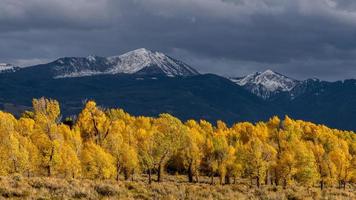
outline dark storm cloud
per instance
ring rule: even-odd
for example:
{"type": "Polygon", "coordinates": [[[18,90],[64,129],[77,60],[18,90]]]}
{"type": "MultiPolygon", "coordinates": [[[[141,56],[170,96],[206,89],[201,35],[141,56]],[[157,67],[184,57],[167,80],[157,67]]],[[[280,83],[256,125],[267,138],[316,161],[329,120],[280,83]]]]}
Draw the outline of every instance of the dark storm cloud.
{"type": "Polygon", "coordinates": [[[0,5],[0,60],[22,64],[42,62],[61,56],[84,56],[89,54],[114,55],[137,48],[144,47],[165,52],[187,62],[202,71],[237,76],[270,68],[297,78],[304,78],[314,76],[330,80],[356,77],[356,3],[352,0],[187,0],[47,0],[1,0],[0,5]]]}
{"type": "Polygon", "coordinates": [[[2,0],[0,3],[0,16],[1,32],[12,31],[24,31],[34,29],[80,29],[86,30],[89,29],[101,28],[107,26],[109,15],[107,14],[108,6],[108,1],[82,0],[75,0],[77,1],[63,0],[2,0]]]}

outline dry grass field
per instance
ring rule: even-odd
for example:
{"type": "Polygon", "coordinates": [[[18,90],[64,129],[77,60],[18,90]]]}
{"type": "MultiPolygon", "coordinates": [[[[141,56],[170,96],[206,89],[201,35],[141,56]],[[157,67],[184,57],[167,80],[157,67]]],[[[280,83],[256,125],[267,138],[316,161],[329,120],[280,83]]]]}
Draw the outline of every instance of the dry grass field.
{"type": "Polygon", "coordinates": [[[133,181],[122,181],[118,182],[111,180],[94,181],[90,180],[63,179],[51,178],[27,178],[17,175],[10,177],[0,177],[0,199],[35,199],[39,200],[52,199],[149,199],[164,199],[171,200],[178,199],[224,199],[228,200],[233,199],[277,199],[302,200],[306,199],[351,200],[356,199],[356,189],[355,185],[349,185],[346,190],[341,190],[334,188],[328,188],[323,191],[317,188],[306,188],[295,186],[291,186],[285,190],[281,187],[269,186],[263,186],[260,188],[252,187],[247,180],[238,180],[236,184],[226,185],[210,185],[207,178],[203,179],[202,183],[196,184],[187,183],[185,176],[165,176],[164,182],[158,183],[147,184],[146,177],[138,177],[133,181]]]}

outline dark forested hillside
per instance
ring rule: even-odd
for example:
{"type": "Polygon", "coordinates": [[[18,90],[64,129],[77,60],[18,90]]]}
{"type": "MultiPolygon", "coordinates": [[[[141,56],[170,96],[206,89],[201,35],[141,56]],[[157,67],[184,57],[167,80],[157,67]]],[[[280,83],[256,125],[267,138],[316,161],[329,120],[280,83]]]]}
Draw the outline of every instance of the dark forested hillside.
{"type": "MultiPolygon", "coordinates": [[[[75,114],[82,109],[83,101],[90,99],[96,100],[98,104],[104,107],[120,107],[136,115],[144,115],[155,116],[160,113],[165,112],[173,114],[184,120],[192,118],[197,119],[203,118],[212,121],[223,119],[230,123],[238,121],[266,119],[273,114],[267,103],[245,90],[226,79],[215,75],[202,75],[191,77],[178,77],[174,78],[164,77],[145,77],[126,75],[106,75],[64,79],[55,79],[49,78],[45,69],[41,69],[39,73],[32,73],[32,70],[8,74],[0,74],[0,79],[1,103],[11,103],[20,106],[30,106],[32,98],[45,96],[46,97],[58,99],[62,106],[64,115],[70,115],[75,114]]],[[[14,112],[19,112],[11,106],[4,106],[14,112]]]]}

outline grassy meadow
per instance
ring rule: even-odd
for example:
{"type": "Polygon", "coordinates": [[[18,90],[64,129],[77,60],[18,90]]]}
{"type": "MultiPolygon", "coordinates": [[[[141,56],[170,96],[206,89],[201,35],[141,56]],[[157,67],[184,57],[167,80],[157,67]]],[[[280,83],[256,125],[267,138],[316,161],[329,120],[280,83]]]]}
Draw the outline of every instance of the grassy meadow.
{"type": "Polygon", "coordinates": [[[185,176],[178,176],[166,175],[161,183],[154,182],[148,185],[146,176],[135,177],[134,180],[127,181],[121,180],[118,182],[114,180],[88,180],[51,178],[45,177],[28,178],[17,175],[6,177],[0,177],[0,199],[36,199],[40,200],[51,199],[148,199],[165,199],[169,200],[182,199],[192,200],[199,199],[224,199],[228,200],[233,199],[256,199],[301,200],[308,199],[349,200],[356,199],[356,186],[349,184],[346,189],[330,188],[325,188],[322,192],[318,186],[309,188],[295,185],[292,185],[285,189],[280,186],[262,186],[258,188],[247,180],[238,179],[235,184],[225,185],[221,185],[217,183],[214,185],[210,185],[210,178],[206,177],[202,177],[200,183],[188,183],[185,176]]]}

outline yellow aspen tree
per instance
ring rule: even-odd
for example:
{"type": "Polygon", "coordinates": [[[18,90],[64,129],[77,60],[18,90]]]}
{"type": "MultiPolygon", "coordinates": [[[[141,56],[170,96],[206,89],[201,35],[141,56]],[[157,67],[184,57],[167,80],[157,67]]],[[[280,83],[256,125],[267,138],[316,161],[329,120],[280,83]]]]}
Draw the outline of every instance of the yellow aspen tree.
{"type": "Polygon", "coordinates": [[[214,132],[214,128],[211,123],[208,122],[204,120],[200,120],[199,125],[203,131],[202,133],[204,138],[203,151],[203,156],[201,164],[201,171],[203,171],[210,176],[211,180],[211,184],[214,184],[214,177],[217,171],[218,167],[214,154],[214,146],[213,142],[214,132]]]}
{"type": "Polygon", "coordinates": [[[154,126],[156,126],[157,130],[155,134],[154,133],[155,141],[160,144],[155,145],[154,156],[154,161],[157,171],[157,180],[159,183],[162,179],[162,174],[165,167],[166,163],[171,156],[176,152],[182,148],[182,140],[187,132],[187,128],[183,125],[181,121],[174,117],[168,114],[161,114],[154,122],[154,126]]]}
{"type": "Polygon", "coordinates": [[[59,164],[56,168],[57,172],[66,178],[79,178],[81,175],[81,164],[79,159],[78,156],[73,148],[66,142],[62,144],[61,145],[61,146],[59,154],[61,162],[59,164]]]}
{"type": "Polygon", "coordinates": [[[34,130],[35,125],[35,121],[33,119],[27,118],[21,118],[17,121],[17,125],[16,130],[21,136],[26,137],[30,137],[32,134],[34,130]]]}
{"type": "Polygon", "coordinates": [[[152,171],[153,171],[155,167],[156,154],[155,152],[157,148],[158,150],[159,141],[156,141],[155,133],[156,135],[157,133],[157,127],[153,125],[153,120],[152,118],[144,117],[138,117],[135,123],[137,127],[137,137],[136,135],[138,153],[138,157],[140,161],[142,170],[146,171],[148,175],[148,183],[151,184],[152,182],[152,171]]]}
{"type": "Polygon", "coordinates": [[[9,174],[11,169],[11,161],[9,158],[12,156],[10,147],[11,147],[10,141],[10,137],[9,137],[14,131],[14,126],[15,120],[10,114],[6,113],[0,111],[0,174],[1,176],[5,176],[9,174]]]}
{"type": "Polygon", "coordinates": [[[349,168],[351,176],[350,175],[350,179],[351,183],[356,183],[356,156],[353,156],[352,160],[351,161],[350,168],[349,168]]]}
{"type": "Polygon", "coordinates": [[[339,186],[339,188],[343,188],[345,189],[347,183],[350,179],[351,178],[350,167],[352,158],[350,154],[349,153],[348,146],[346,142],[346,141],[339,139],[337,142],[338,146],[339,147],[329,153],[329,155],[331,160],[335,165],[336,169],[336,173],[339,186]]]}
{"type": "Polygon", "coordinates": [[[224,178],[226,184],[230,184],[230,173],[228,173],[228,171],[235,161],[235,149],[231,146],[229,145],[227,135],[229,134],[230,130],[225,123],[221,121],[217,121],[217,126],[215,130],[214,138],[213,142],[214,146],[214,156],[217,161],[218,167],[218,171],[220,178],[220,184],[224,184],[224,178]]]}
{"type": "Polygon", "coordinates": [[[279,164],[283,150],[283,141],[285,138],[285,131],[283,130],[282,121],[276,116],[274,116],[266,123],[269,131],[269,139],[271,144],[274,148],[276,151],[276,162],[271,173],[273,176],[274,181],[273,181],[275,185],[279,185],[280,180],[282,177],[277,167],[279,164]]]}
{"type": "Polygon", "coordinates": [[[66,125],[62,124],[61,124],[57,126],[57,131],[58,135],[63,139],[59,140],[60,141],[58,149],[58,156],[60,161],[56,167],[56,170],[58,174],[64,177],[69,177],[73,178],[80,177],[81,171],[81,166],[79,158],[82,146],[80,135],[80,133],[74,129],[70,129],[70,127],[66,125]]]}
{"type": "Polygon", "coordinates": [[[82,172],[84,177],[86,178],[93,179],[107,179],[112,178],[115,176],[116,172],[115,164],[115,160],[112,155],[108,153],[103,149],[91,141],[87,141],[89,142],[84,143],[83,149],[81,155],[82,172]]]}
{"type": "Polygon", "coordinates": [[[189,182],[193,182],[193,178],[195,175],[197,183],[199,180],[199,170],[201,163],[201,162],[203,155],[202,151],[203,151],[204,138],[203,137],[202,132],[199,125],[196,121],[192,120],[190,120],[186,122],[186,126],[188,127],[188,131],[183,141],[184,145],[183,146],[183,150],[179,152],[182,158],[184,167],[187,171],[188,176],[188,180],[189,182]]]}
{"type": "Polygon", "coordinates": [[[243,142],[241,143],[245,144],[249,141],[250,137],[254,134],[255,128],[253,124],[246,122],[242,122],[244,123],[238,123],[233,125],[231,129],[231,132],[235,133],[235,137],[239,137],[237,138],[234,138],[228,137],[230,141],[231,145],[235,145],[231,143],[231,139],[232,140],[236,141],[238,139],[238,142],[243,142]]]}
{"type": "Polygon", "coordinates": [[[110,136],[114,137],[111,141],[117,140],[121,140],[120,154],[114,154],[117,155],[117,161],[121,163],[121,170],[123,173],[125,180],[127,180],[131,177],[133,179],[135,173],[139,172],[140,170],[138,154],[137,145],[138,147],[137,140],[137,134],[140,134],[137,130],[137,125],[135,125],[135,118],[125,114],[125,121],[121,120],[116,120],[113,125],[109,132],[107,140],[110,140],[110,136]],[[116,121],[121,121],[118,125],[116,121]]]}
{"type": "Polygon", "coordinates": [[[66,144],[70,146],[70,147],[75,153],[78,157],[80,155],[82,148],[83,145],[81,144],[83,143],[80,132],[78,128],[75,128],[71,129],[70,126],[64,124],[60,124],[58,127],[58,130],[62,136],[66,144]]]}
{"type": "Polygon", "coordinates": [[[296,143],[298,144],[294,144],[295,157],[296,161],[296,166],[297,170],[294,177],[296,181],[305,186],[312,186],[318,181],[316,180],[320,180],[320,175],[318,172],[317,164],[316,159],[313,152],[303,141],[300,141],[296,143]]]}
{"type": "Polygon", "coordinates": [[[0,173],[4,175],[16,173],[24,174],[30,167],[30,161],[28,149],[26,148],[26,144],[23,140],[24,138],[16,131],[17,125],[17,121],[11,114],[7,113],[0,112],[0,154],[0,162],[1,166],[0,169],[0,173]]]}
{"type": "Polygon", "coordinates": [[[204,170],[207,171],[211,179],[211,184],[214,184],[214,177],[217,172],[218,168],[218,164],[215,153],[214,137],[208,137],[210,138],[206,138],[204,145],[204,156],[203,160],[204,170]]]}
{"type": "Polygon", "coordinates": [[[39,173],[40,163],[40,159],[39,150],[38,150],[36,145],[31,141],[31,137],[35,129],[35,122],[33,119],[29,118],[25,118],[21,117],[17,122],[17,124],[16,131],[19,133],[20,137],[20,142],[27,150],[29,159],[28,161],[28,165],[26,168],[26,175],[28,176],[32,176],[39,173]]]}
{"type": "Polygon", "coordinates": [[[116,180],[119,181],[120,173],[124,165],[122,157],[126,152],[126,150],[123,145],[124,142],[122,132],[125,131],[125,123],[121,120],[116,120],[116,121],[112,123],[109,134],[103,143],[103,148],[104,148],[112,155],[115,160],[116,176],[116,180]]]}
{"type": "Polygon", "coordinates": [[[311,149],[314,155],[314,156],[316,163],[319,181],[321,191],[322,190],[323,190],[327,181],[329,174],[330,176],[328,165],[328,156],[325,151],[322,145],[321,144],[317,144],[309,143],[309,149],[311,149]]]}
{"type": "Polygon", "coordinates": [[[138,155],[136,149],[132,146],[128,145],[127,143],[123,143],[123,144],[122,148],[126,150],[125,151],[121,156],[120,159],[123,164],[123,171],[125,180],[128,180],[131,176],[133,180],[133,178],[132,176],[137,172],[139,172],[139,162],[138,155]]]}
{"type": "Polygon", "coordinates": [[[289,149],[288,149],[284,151],[283,151],[280,156],[280,159],[278,160],[276,168],[281,177],[283,185],[284,189],[285,188],[290,184],[291,184],[293,180],[292,178],[295,174],[297,169],[296,168],[295,152],[289,149]]]}
{"type": "Polygon", "coordinates": [[[255,178],[257,187],[260,187],[262,180],[264,180],[266,175],[266,171],[270,168],[270,166],[274,160],[276,154],[276,150],[270,145],[266,143],[263,143],[260,139],[256,137],[252,137],[248,143],[237,148],[238,154],[238,158],[242,164],[246,175],[250,177],[251,181],[255,178]]]}
{"type": "Polygon", "coordinates": [[[63,142],[63,138],[58,129],[57,124],[60,118],[60,110],[58,101],[49,99],[42,98],[33,100],[34,116],[35,125],[33,134],[31,136],[31,141],[36,145],[39,152],[39,156],[41,165],[44,169],[47,176],[51,176],[56,174],[55,170],[62,160],[59,154],[61,145],[63,142]]]}
{"type": "Polygon", "coordinates": [[[93,101],[88,101],[85,106],[84,108],[79,115],[76,125],[79,129],[81,133],[82,137],[84,141],[91,141],[95,142],[95,144],[101,145],[102,141],[107,137],[110,127],[111,121],[106,115],[104,111],[97,107],[96,103],[93,101]]]}

